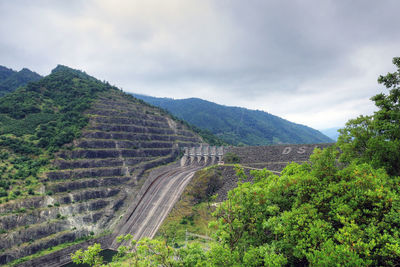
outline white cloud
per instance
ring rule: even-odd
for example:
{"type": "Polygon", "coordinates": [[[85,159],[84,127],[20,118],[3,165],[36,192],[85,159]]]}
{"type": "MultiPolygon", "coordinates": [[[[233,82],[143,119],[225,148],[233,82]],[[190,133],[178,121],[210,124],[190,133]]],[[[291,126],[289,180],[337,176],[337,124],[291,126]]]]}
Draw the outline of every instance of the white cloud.
{"type": "Polygon", "coordinates": [[[368,99],[383,88],[376,84],[377,75],[392,71],[391,58],[397,56],[400,39],[395,26],[400,3],[394,0],[387,0],[384,5],[373,0],[344,2],[332,1],[265,1],[257,0],[246,2],[236,0],[226,1],[220,0],[122,1],[94,0],[82,1],[16,0],[0,2],[0,15],[2,19],[0,26],[0,64],[17,69],[26,67],[45,75],[59,63],[83,70],[92,75],[109,81],[127,91],[174,98],[199,97],[219,103],[263,110],[290,120],[317,128],[326,128],[343,125],[347,120],[360,114],[371,113],[375,107],[368,99]]]}

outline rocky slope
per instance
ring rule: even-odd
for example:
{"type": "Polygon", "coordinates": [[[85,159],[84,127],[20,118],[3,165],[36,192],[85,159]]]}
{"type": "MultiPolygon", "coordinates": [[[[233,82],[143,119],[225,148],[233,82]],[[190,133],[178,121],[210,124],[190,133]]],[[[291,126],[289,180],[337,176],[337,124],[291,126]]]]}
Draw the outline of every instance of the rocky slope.
{"type": "Polygon", "coordinates": [[[59,244],[72,241],[84,236],[101,234],[113,228],[139,190],[144,181],[141,176],[145,170],[175,160],[181,146],[189,146],[202,142],[201,138],[170,118],[163,112],[117,90],[111,89],[101,93],[86,114],[89,118],[89,122],[82,132],[81,137],[57,153],[53,163],[56,170],[49,171],[40,179],[43,183],[41,195],[0,204],[0,260],[2,264],[59,244]]]}

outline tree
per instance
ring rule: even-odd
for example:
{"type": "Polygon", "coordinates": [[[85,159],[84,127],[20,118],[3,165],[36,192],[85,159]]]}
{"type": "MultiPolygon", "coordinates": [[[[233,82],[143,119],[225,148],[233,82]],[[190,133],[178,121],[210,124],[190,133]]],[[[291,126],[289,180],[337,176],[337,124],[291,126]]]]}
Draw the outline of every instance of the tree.
{"type": "Polygon", "coordinates": [[[383,84],[390,90],[388,95],[382,93],[378,94],[371,98],[371,99],[379,109],[371,116],[361,116],[348,122],[345,128],[340,130],[341,135],[338,140],[338,144],[342,151],[341,161],[348,163],[352,161],[360,162],[369,162],[373,167],[377,168],[384,167],[390,175],[400,175],[400,57],[393,58],[393,64],[397,67],[397,71],[378,78],[378,83],[383,84]]]}
{"type": "Polygon", "coordinates": [[[293,163],[287,166],[279,177],[266,171],[254,171],[250,173],[254,178],[253,183],[239,183],[238,187],[229,192],[228,199],[218,207],[216,214],[218,221],[212,225],[217,228],[216,238],[229,256],[244,266],[272,265],[276,262],[293,266],[302,265],[342,265],[365,266],[369,265],[380,266],[392,265],[400,261],[400,225],[399,214],[400,200],[397,185],[400,181],[399,177],[389,177],[383,169],[375,169],[367,163],[343,166],[337,164],[338,152],[334,146],[321,151],[317,149],[310,159],[311,163],[300,165],[293,163]]]}
{"type": "Polygon", "coordinates": [[[93,245],[88,247],[86,251],[82,251],[82,249],[77,250],[75,253],[71,254],[71,258],[74,263],[79,264],[88,264],[95,267],[100,266],[103,264],[103,258],[100,254],[101,250],[101,245],[97,243],[93,245]]]}

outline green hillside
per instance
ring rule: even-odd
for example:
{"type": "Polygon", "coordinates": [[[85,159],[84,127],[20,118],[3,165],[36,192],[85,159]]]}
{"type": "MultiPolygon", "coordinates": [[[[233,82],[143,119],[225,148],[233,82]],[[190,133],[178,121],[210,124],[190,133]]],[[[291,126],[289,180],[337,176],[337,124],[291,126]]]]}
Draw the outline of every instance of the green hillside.
{"type": "Polygon", "coordinates": [[[63,145],[70,142],[80,135],[80,130],[86,125],[88,120],[82,112],[88,108],[98,92],[104,91],[112,87],[78,71],[62,66],[57,66],[50,75],[36,82],[30,83],[26,86],[6,95],[0,99],[0,202],[18,198],[25,195],[34,195],[38,187],[38,175],[49,162],[52,153],[56,151],[63,145]]]}
{"type": "Polygon", "coordinates": [[[32,82],[40,80],[42,77],[38,74],[29,70],[30,69],[24,68],[18,72],[11,69],[9,69],[3,66],[0,66],[0,97],[10,92],[12,92],[21,86],[25,86],[28,82],[32,82]]]}
{"type": "Polygon", "coordinates": [[[245,108],[225,106],[196,98],[177,100],[166,98],[159,98],[135,94],[134,96],[156,106],[166,109],[174,115],[200,128],[207,129],[228,143],[235,145],[243,144],[248,145],[266,145],[284,143],[298,144],[305,143],[320,143],[333,142],[333,140],[316,130],[306,126],[290,122],[281,118],[262,111],[245,109],[245,108]]]}

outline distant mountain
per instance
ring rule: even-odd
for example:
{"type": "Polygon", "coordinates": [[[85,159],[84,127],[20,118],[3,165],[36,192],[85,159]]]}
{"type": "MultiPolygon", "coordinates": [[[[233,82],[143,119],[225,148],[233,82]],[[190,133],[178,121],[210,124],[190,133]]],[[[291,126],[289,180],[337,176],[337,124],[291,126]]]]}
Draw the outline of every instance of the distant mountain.
{"type": "Polygon", "coordinates": [[[337,140],[339,136],[338,130],[342,128],[343,127],[334,127],[336,128],[331,128],[320,130],[320,132],[321,132],[330,138],[336,141],[337,141],[337,140]]]}
{"type": "Polygon", "coordinates": [[[294,144],[309,143],[322,143],[333,142],[333,140],[316,130],[306,126],[294,123],[262,111],[255,110],[251,110],[244,108],[226,106],[196,98],[183,99],[179,100],[168,98],[159,98],[136,94],[132,94],[137,98],[156,106],[166,109],[175,116],[188,122],[200,128],[207,129],[228,143],[234,145],[264,145],[286,143],[294,144]]]}
{"type": "Polygon", "coordinates": [[[0,65],[0,82],[1,82],[10,76],[16,72],[14,71],[13,70],[0,65]]]}
{"type": "Polygon", "coordinates": [[[24,68],[18,72],[0,65],[0,97],[10,92],[12,92],[18,88],[18,87],[26,85],[27,83],[37,81],[43,77],[38,74],[34,72],[33,72],[26,68],[24,68]]]}

